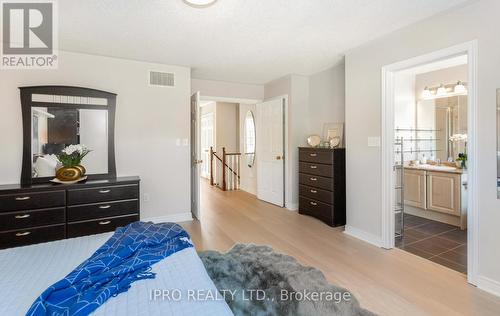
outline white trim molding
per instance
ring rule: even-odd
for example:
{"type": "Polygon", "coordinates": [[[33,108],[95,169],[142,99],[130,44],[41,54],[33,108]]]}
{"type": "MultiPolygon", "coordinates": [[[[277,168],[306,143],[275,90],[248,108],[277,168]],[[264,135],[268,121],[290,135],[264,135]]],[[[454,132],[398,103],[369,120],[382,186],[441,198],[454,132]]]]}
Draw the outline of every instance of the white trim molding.
{"type": "Polygon", "coordinates": [[[344,233],[348,235],[366,242],[378,247],[382,247],[382,240],[380,237],[367,232],[351,226],[345,226],[345,230],[344,233]]]}
{"type": "Polygon", "coordinates": [[[191,212],[183,212],[185,213],[181,213],[171,214],[159,217],[141,219],[141,221],[148,222],[158,223],[173,222],[179,223],[180,222],[185,222],[192,221],[193,217],[191,212]]]}
{"type": "Polygon", "coordinates": [[[484,276],[477,276],[477,285],[480,289],[490,293],[497,296],[500,296],[500,282],[497,281],[486,277],[484,276]]]}
{"type": "MultiPolygon", "coordinates": [[[[381,165],[382,177],[381,181],[382,189],[382,237],[381,244],[383,248],[390,249],[394,247],[395,233],[395,219],[393,215],[394,187],[393,171],[394,159],[394,121],[395,73],[430,63],[444,60],[466,54],[468,58],[468,148],[469,157],[468,180],[468,226],[468,282],[477,285],[478,279],[479,220],[479,204],[477,190],[477,168],[478,164],[477,153],[477,90],[477,40],[450,47],[434,52],[382,67],[382,128],[381,165]]],[[[484,283],[491,285],[490,281],[484,283]]]]}

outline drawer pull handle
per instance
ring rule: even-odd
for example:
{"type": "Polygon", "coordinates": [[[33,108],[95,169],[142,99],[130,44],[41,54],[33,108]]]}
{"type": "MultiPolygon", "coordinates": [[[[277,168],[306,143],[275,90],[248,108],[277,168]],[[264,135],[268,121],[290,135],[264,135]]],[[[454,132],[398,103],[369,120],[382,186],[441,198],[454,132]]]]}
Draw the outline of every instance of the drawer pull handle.
{"type": "Polygon", "coordinates": [[[318,155],[316,153],[312,153],[311,152],[310,157],[315,157],[318,155]]]}
{"type": "Polygon", "coordinates": [[[18,219],[22,219],[29,218],[30,216],[30,214],[26,214],[22,215],[16,215],[15,218],[18,219]]]}
{"type": "Polygon", "coordinates": [[[310,192],[314,194],[318,193],[317,192],[316,190],[312,190],[311,188],[310,192]]]}
{"type": "Polygon", "coordinates": [[[26,236],[31,234],[31,232],[27,231],[28,232],[16,233],[16,237],[21,237],[26,236]]]}
{"type": "Polygon", "coordinates": [[[111,205],[103,205],[99,206],[99,209],[107,209],[111,208],[111,205]]]}
{"type": "Polygon", "coordinates": [[[313,206],[317,206],[317,203],[313,202],[311,202],[309,203],[313,206]]]}
{"type": "Polygon", "coordinates": [[[311,169],[317,169],[317,166],[310,166],[311,169]]]}
{"type": "Polygon", "coordinates": [[[313,181],[317,181],[317,178],[311,177],[310,180],[313,181]]]}
{"type": "Polygon", "coordinates": [[[105,190],[99,190],[99,193],[104,194],[111,192],[111,190],[107,189],[105,190]]]}
{"type": "Polygon", "coordinates": [[[107,220],[108,221],[103,221],[99,222],[99,225],[107,225],[111,223],[111,221],[107,220]]]}
{"type": "Polygon", "coordinates": [[[16,197],[15,200],[18,201],[23,201],[28,200],[32,197],[27,196],[25,197],[16,197]]]}

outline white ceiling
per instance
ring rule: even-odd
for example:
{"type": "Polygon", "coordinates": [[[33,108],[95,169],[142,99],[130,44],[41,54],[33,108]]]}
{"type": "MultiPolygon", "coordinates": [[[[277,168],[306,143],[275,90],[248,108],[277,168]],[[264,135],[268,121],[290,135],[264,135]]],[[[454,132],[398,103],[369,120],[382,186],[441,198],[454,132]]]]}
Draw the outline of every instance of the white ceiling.
{"type": "Polygon", "coordinates": [[[325,69],[337,63],[347,50],[400,28],[468,1],[464,0],[218,0],[212,7],[201,9],[189,7],[181,0],[59,0],[59,28],[60,48],[65,50],[192,67],[194,78],[261,84],[290,73],[309,75],[325,69]]]}

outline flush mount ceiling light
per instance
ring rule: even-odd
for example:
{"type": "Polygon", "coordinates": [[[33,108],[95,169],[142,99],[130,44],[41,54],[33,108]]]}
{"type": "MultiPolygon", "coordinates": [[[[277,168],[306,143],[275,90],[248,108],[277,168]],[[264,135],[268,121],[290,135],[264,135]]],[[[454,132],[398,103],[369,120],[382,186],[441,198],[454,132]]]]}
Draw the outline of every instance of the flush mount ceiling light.
{"type": "Polygon", "coordinates": [[[186,4],[192,7],[199,8],[205,8],[210,6],[214,4],[217,0],[183,0],[186,4]]]}

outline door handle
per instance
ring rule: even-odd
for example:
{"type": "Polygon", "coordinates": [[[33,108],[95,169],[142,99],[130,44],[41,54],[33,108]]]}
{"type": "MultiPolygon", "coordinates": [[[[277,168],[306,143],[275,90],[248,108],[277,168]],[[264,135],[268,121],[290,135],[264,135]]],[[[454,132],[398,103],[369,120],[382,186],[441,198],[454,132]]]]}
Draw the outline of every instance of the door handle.
{"type": "Polygon", "coordinates": [[[281,160],[284,158],[281,156],[276,156],[276,160],[281,160]]]}
{"type": "Polygon", "coordinates": [[[317,169],[317,166],[311,165],[313,166],[310,166],[311,169],[317,169]]]}
{"type": "Polygon", "coordinates": [[[27,232],[17,233],[14,235],[17,237],[21,237],[26,236],[32,233],[28,231],[27,232]]]}
{"type": "Polygon", "coordinates": [[[313,206],[317,206],[317,203],[313,202],[311,202],[309,203],[313,206]]]}
{"type": "Polygon", "coordinates": [[[107,189],[105,190],[99,190],[99,193],[104,194],[111,192],[111,190],[107,189]]]}
{"type": "Polygon", "coordinates": [[[18,201],[23,201],[28,200],[32,197],[27,196],[25,197],[16,197],[15,200],[18,201]]]}
{"type": "Polygon", "coordinates": [[[310,192],[314,194],[318,193],[317,192],[316,190],[312,190],[311,188],[310,192]]]}
{"type": "Polygon", "coordinates": [[[318,155],[316,153],[312,153],[311,152],[310,157],[315,157],[318,155]]]}
{"type": "Polygon", "coordinates": [[[111,208],[111,205],[103,205],[99,206],[99,209],[107,209],[111,208]]]}
{"type": "Polygon", "coordinates": [[[18,219],[22,219],[29,218],[30,216],[30,214],[26,214],[22,215],[16,215],[15,218],[18,219]]]}
{"type": "Polygon", "coordinates": [[[311,177],[310,180],[313,181],[317,181],[317,178],[311,177]]]}
{"type": "Polygon", "coordinates": [[[107,220],[108,221],[103,221],[99,222],[99,225],[107,225],[111,223],[111,221],[107,220]]]}

